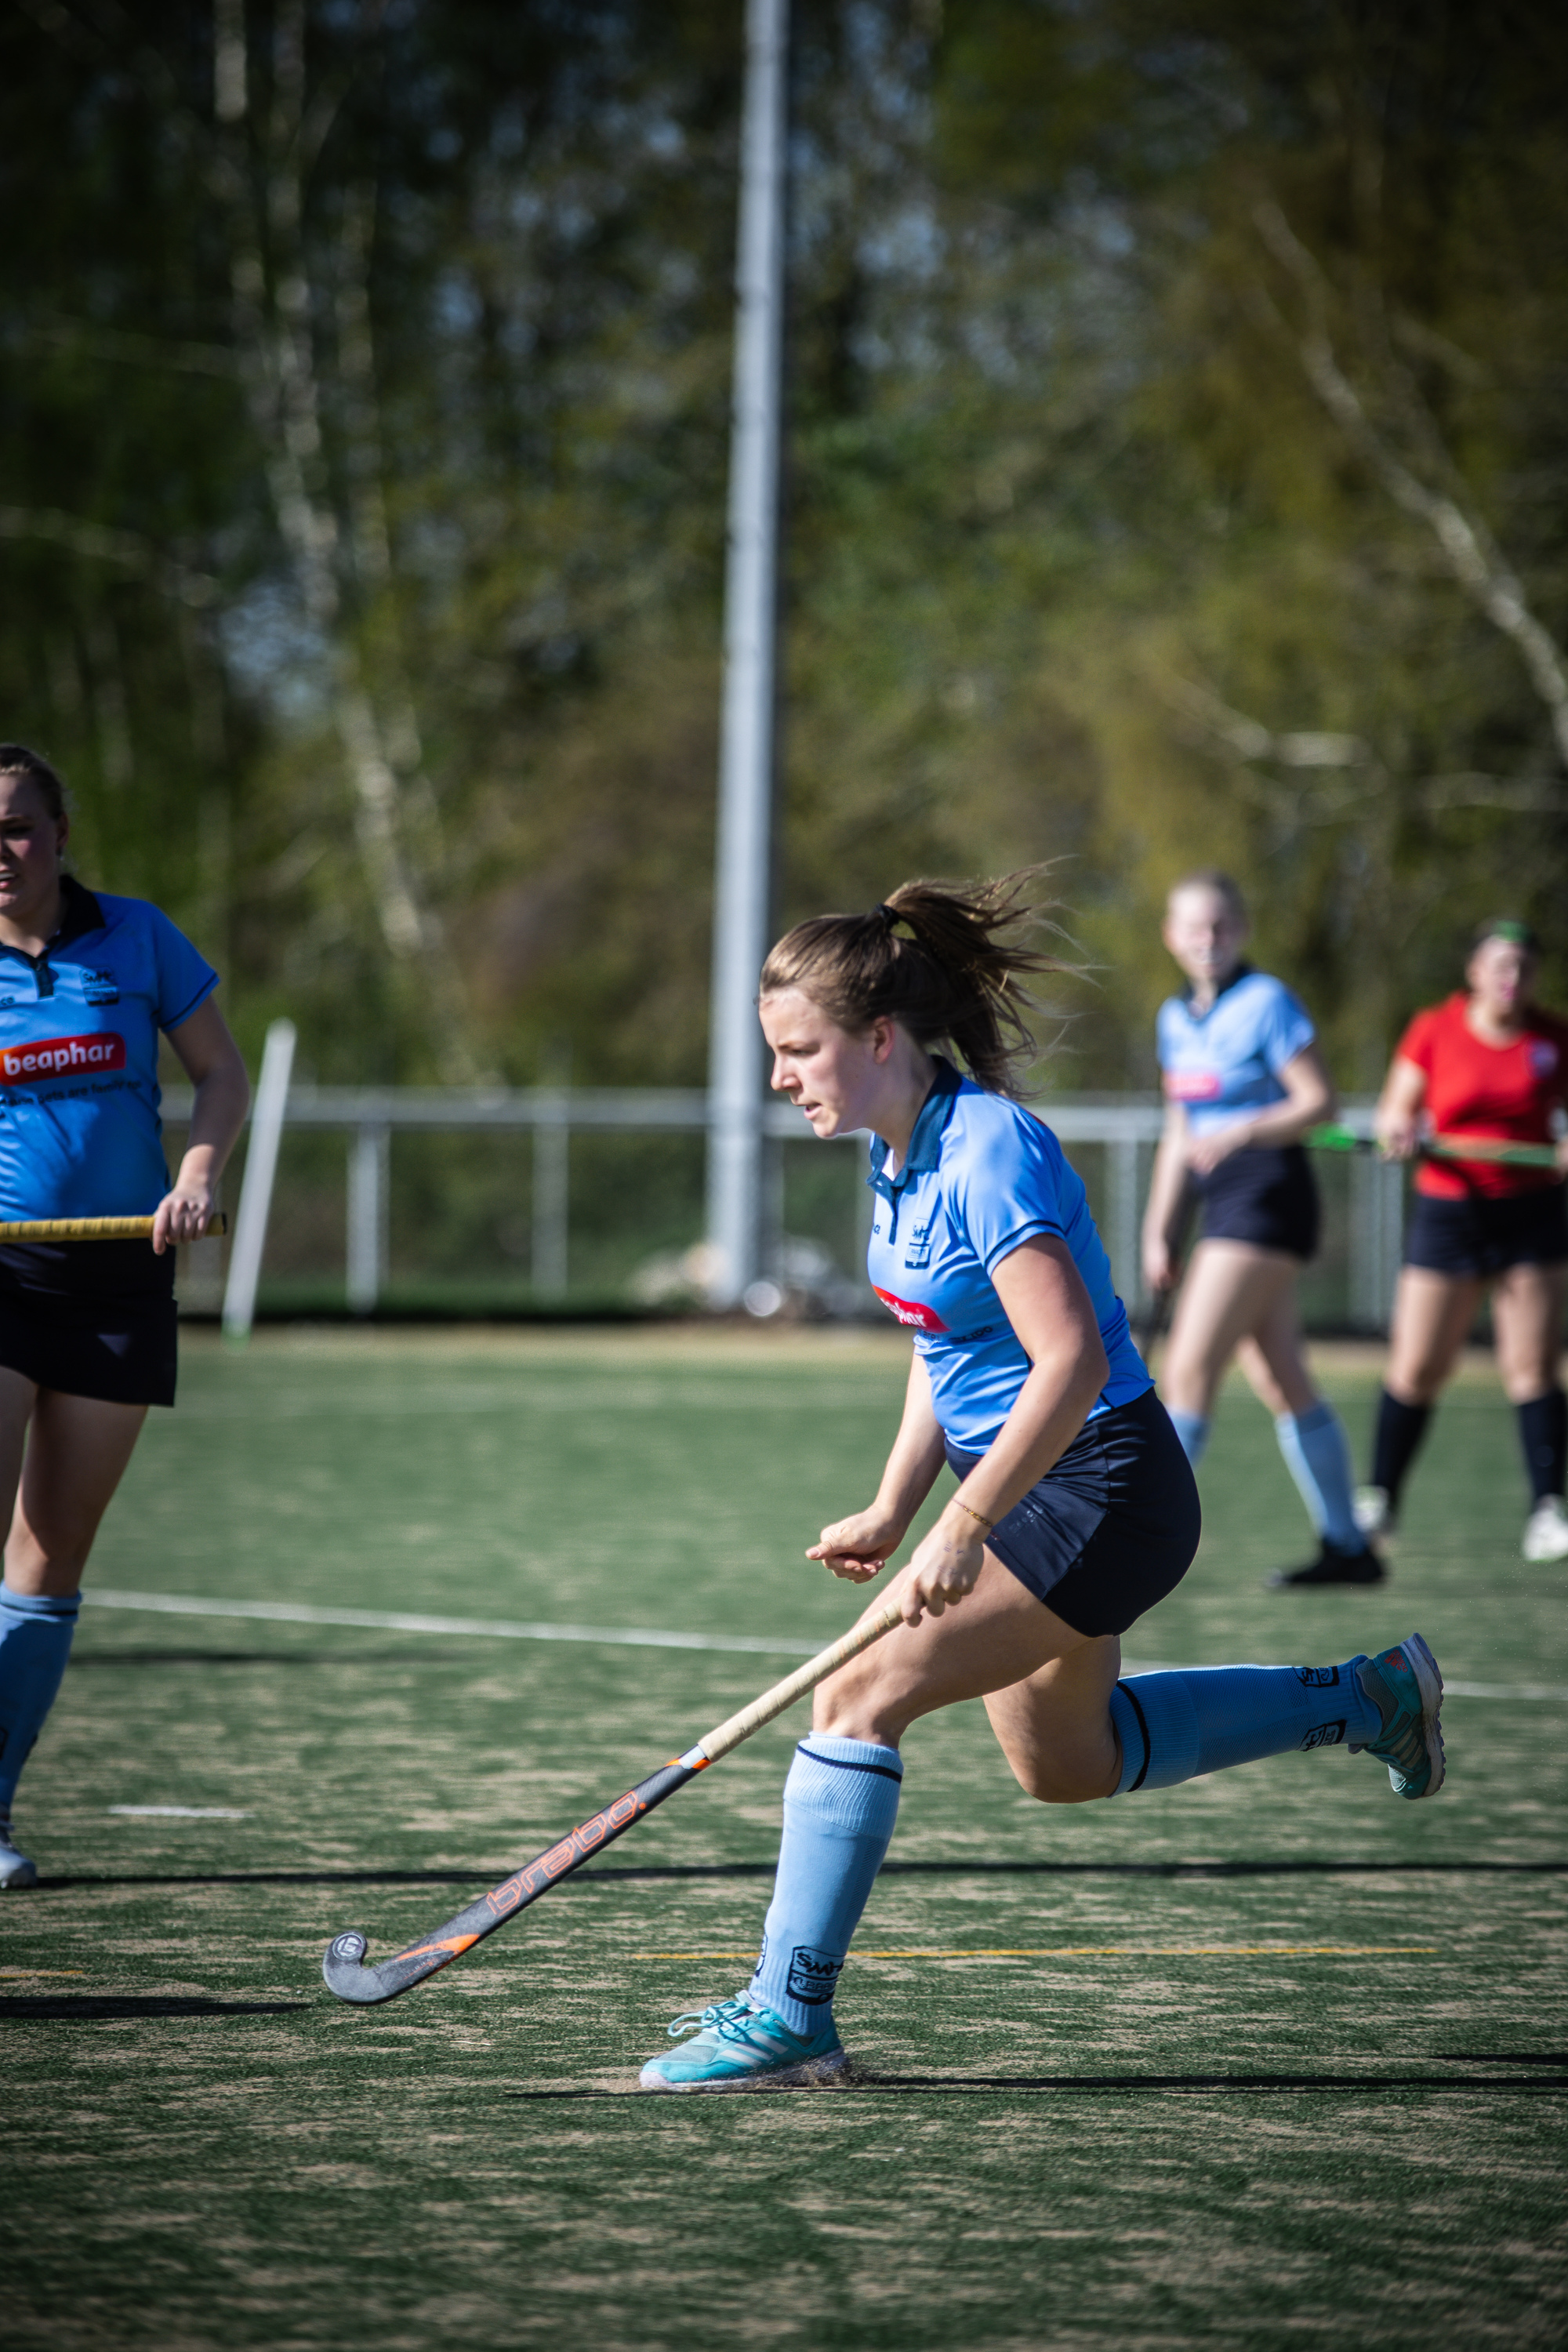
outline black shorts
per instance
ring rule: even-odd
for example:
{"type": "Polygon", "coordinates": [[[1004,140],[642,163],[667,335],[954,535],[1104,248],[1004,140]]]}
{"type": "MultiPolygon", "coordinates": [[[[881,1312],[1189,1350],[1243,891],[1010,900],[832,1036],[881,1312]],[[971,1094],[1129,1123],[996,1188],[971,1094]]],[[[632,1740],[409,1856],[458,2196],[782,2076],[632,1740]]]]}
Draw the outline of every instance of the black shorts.
{"type": "Polygon", "coordinates": [[[1306,1263],[1317,1254],[1320,1227],[1320,1202],[1316,1182],[1302,1146],[1249,1147],[1235,1152],[1209,1175],[1193,1180],[1203,1210],[1202,1239],[1229,1239],[1290,1255],[1306,1263]]]}
{"type": "Polygon", "coordinates": [[[157,1256],[147,1241],[0,1246],[0,1364],[48,1390],[119,1403],[174,1405],[177,1367],[177,1312],[174,1296],[174,1252],[157,1256]]]}
{"type": "Polygon", "coordinates": [[[1568,1187],[1555,1183],[1509,1195],[1474,1195],[1462,1200],[1439,1200],[1416,1192],[1405,1236],[1404,1263],[1455,1277],[1489,1279],[1519,1264],[1558,1264],[1568,1258],[1568,1187]]]}
{"type": "MultiPolygon", "coordinates": [[[[1049,1472],[996,1525],[986,1544],[1029,1591],[1076,1631],[1089,1637],[1121,1633],[1178,1584],[1195,1553],[1202,1526],[1195,1479],[1163,1406],[1152,1388],[1139,1398],[1090,1420],[1049,1472]]],[[[947,1461],[961,1479],[984,1457],[947,1445],[947,1461]]]]}

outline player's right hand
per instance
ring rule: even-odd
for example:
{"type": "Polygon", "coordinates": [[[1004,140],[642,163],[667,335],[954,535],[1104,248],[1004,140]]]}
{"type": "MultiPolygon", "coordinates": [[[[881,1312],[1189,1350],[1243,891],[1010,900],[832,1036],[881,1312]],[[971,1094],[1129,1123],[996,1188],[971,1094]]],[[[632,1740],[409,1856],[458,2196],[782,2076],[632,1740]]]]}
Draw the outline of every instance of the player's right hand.
{"type": "Polygon", "coordinates": [[[160,1203],[155,1213],[152,1238],[154,1252],[159,1255],[179,1243],[193,1241],[204,1235],[216,1207],[211,1187],[176,1182],[160,1203]]]}
{"type": "Polygon", "coordinates": [[[854,1582],[867,1582],[877,1575],[903,1536],[904,1527],[874,1509],[847,1516],[824,1528],[819,1542],[807,1549],[806,1558],[823,1562],[836,1577],[854,1582]]]}
{"type": "Polygon", "coordinates": [[[1406,1160],[1414,1157],[1419,1147],[1421,1137],[1418,1122],[1414,1118],[1394,1117],[1380,1121],[1376,1129],[1376,1139],[1382,1155],[1385,1160],[1406,1160]]]}
{"type": "Polygon", "coordinates": [[[1152,1292],[1162,1293],[1173,1287],[1177,1277],[1177,1270],[1173,1254],[1167,1243],[1162,1239],[1145,1244],[1142,1254],[1142,1266],[1145,1287],[1152,1292]]]}

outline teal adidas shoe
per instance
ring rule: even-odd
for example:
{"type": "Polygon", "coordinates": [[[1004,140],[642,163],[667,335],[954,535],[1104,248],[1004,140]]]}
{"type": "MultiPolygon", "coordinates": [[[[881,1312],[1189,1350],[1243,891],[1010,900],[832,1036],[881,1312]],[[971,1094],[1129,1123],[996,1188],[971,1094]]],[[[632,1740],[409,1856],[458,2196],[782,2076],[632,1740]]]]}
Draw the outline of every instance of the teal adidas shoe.
{"type": "Polygon", "coordinates": [[[671,2039],[689,2033],[693,2037],[679,2048],[650,2060],[640,2074],[641,2088],[656,2092],[749,2089],[828,2084],[844,2075],[849,2062],[830,2017],[822,2033],[806,2039],[796,2034],[770,2009],[743,1991],[732,1999],[676,2018],[668,2029],[671,2039]]]}
{"type": "Polygon", "coordinates": [[[1367,1744],[1367,1751],[1387,1763],[1391,1785],[1396,1794],[1414,1801],[1431,1796],[1442,1787],[1445,1776],[1445,1756],[1440,1723],[1443,1681],[1436,1661],[1421,1635],[1416,1634],[1379,1655],[1359,1661],[1354,1668],[1363,1690],[1383,1717],[1383,1728],[1378,1739],[1367,1744]]]}

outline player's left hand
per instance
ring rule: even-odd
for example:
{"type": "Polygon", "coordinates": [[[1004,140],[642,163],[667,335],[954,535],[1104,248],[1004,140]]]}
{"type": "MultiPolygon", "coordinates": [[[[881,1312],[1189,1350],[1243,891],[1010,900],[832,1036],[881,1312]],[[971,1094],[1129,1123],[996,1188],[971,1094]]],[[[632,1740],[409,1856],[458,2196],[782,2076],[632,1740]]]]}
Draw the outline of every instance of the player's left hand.
{"type": "Polygon", "coordinates": [[[1246,1147],[1248,1138],[1246,1127],[1238,1125],[1192,1138],[1187,1146],[1187,1163],[1192,1171],[1200,1177],[1211,1174],[1216,1167],[1237,1151],[1246,1147]]]}
{"type": "Polygon", "coordinates": [[[890,1516],[874,1506],[868,1510],[847,1515],[823,1530],[818,1542],[807,1549],[806,1558],[824,1563],[836,1577],[857,1583],[870,1580],[878,1575],[904,1536],[907,1521],[890,1516]]]}
{"type": "Polygon", "coordinates": [[[966,1527],[952,1523],[964,1515],[946,1512],[922,1540],[897,1581],[906,1623],[917,1626],[924,1613],[939,1618],[947,1607],[957,1604],[974,1589],[984,1560],[984,1541],[971,1521],[966,1527]]]}
{"type": "Polygon", "coordinates": [[[155,1253],[160,1255],[177,1243],[194,1241],[205,1233],[216,1206],[208,1188],[182,1184],[172,1190],[160,1203],[154,1216],[153,1244],[155,1253]]]}

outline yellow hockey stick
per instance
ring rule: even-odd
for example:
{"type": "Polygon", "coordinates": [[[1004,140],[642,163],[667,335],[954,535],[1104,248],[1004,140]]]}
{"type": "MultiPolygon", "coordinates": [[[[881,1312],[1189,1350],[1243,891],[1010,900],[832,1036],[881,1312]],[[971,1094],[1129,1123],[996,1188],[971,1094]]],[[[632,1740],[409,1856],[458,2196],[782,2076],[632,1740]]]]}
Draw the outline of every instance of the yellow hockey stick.
{"type": "MultiPolygon", "coordinates": [[[[0,1223],[0,1244],[135,1239],[151,1239],[155,1220],[150,1215],[142,1216],[45,1220],[0,1223]]],[[[204,1238],[227,1234],[227,1217],[219,1211],[210,1220],[204,1238]]]]}

